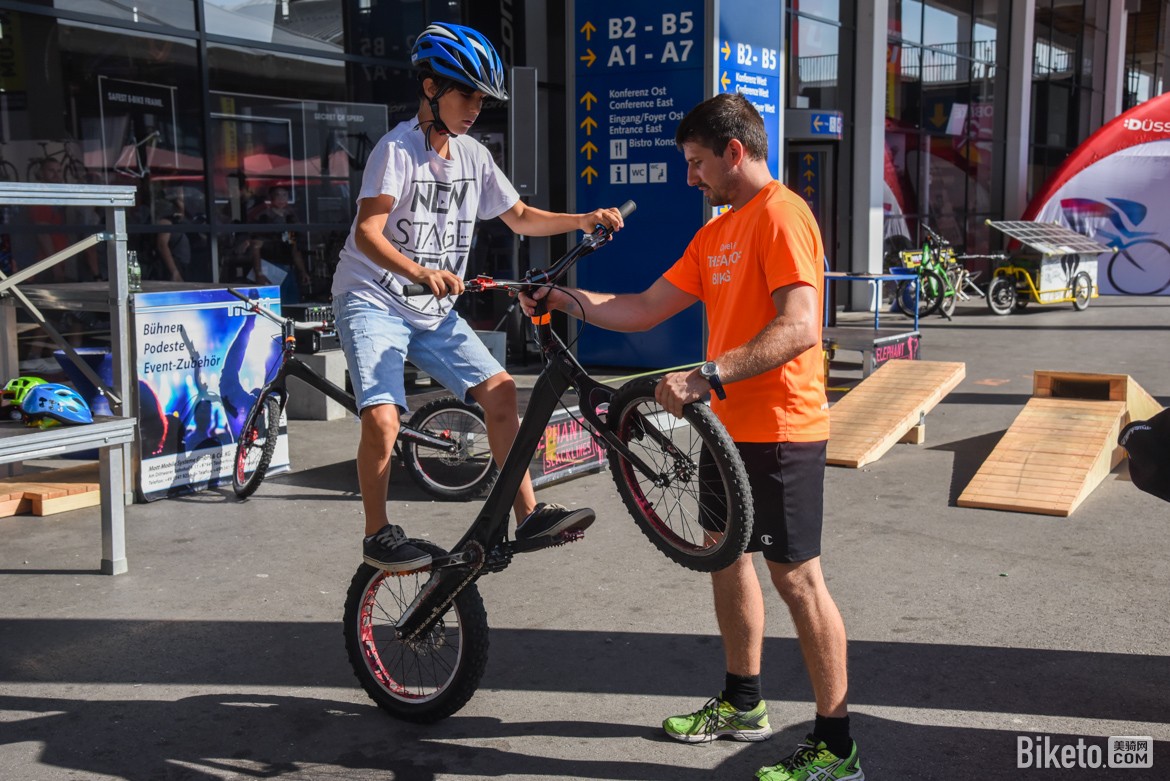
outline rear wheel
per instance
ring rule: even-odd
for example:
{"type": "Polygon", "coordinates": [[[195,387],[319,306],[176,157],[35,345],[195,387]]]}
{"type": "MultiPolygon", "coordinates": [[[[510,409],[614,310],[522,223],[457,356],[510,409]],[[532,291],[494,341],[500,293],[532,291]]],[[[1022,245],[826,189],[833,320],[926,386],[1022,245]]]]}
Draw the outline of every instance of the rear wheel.
{"type": "Polygon", "coordinates": [[[730,565],[744,552],[751,535],[754,514],[746,470],[732,440],[709,407],[699,401],[685,406],[683,420],[674,417],[655,402],[653,380],[635,380],[618,390],[610,403],[607,424],[627,448],[649,466],[653,474],[644,474],[612,448],[608,449],[611,469],[619,494],[641,530],[662,553],[680,565],[698,571],[717,571],[730,565]]]}
{"type": "Polygon", "coordinates": [[[899,310],[910,317],[914,316],[916,305],[919,318],[935,313],[941,307],[945,285],[940,276],[934,271],[927,269],[921,269],[917,277],[899,283],[896,301],[899,310]],[[915,296],[917,289],[917,300],[915,296]]]}
{"type": "MultiPolygon", "coordinates": [[[[395,576],[363,563],[354,575],[345,601],[344,628],[345,644],[350,663],[362,687],[378,706],[399,719],[427,724],[448,717],[464,706],[476,691],[488,661],[489,633],[486,612],[475,584],[466,585],[430,630],[410,642],[399,639],[394,627],[429,579],[430,568],[395,576]]],[[[438,558],[446,551],[428,542],[415,539],[411,543],[438,558]]]]}
{"type": "Polygon", "coordinates": [[[276,394],[270,393],[263,396],[250,410],[238,438],[233,471],[233,488],[238,498],[245,499],[256,491],[264,479],[277,443],[279,433],[280,399],[276,394]]]}
{"type": "Polygon", "coordinates": [[[477,406],[469,405],[453,397],[443,397],[420,407],[408,422],[410,428],[454,444],[454,450],[448,451],[402,438],[402,460],[409,474],[422,489],[439,499],[466,500],[481,496],[489,490],[498,473],[489,445],[483,411],[477,406]]]}
{"type": "Polygon", "coordinates": [[[1006,276],[996,276],[991,281],[987,296],[987,302],[991,311],[998,315],[1009,315],[1015,309],[1017,302],[1017,292],[1014,277],[1006,276]]]}
{"type": "Polygon", "coordinates": [[[1089,305],[1092,292],[1092,281],[1089,275],[1085,272],[1080,272],[1074,278],[1072,287],[1074,300],[1073,303],[1074,309],[1078,311],[1084,311],[1089,305]]]}

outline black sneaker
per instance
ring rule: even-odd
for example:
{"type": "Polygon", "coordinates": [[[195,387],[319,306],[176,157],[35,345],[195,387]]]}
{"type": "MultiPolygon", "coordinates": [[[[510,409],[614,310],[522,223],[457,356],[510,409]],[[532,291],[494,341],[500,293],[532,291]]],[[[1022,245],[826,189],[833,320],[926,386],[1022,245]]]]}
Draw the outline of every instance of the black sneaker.
{"type": "Polygon", "coordinates": [[[430,565],[432,561],[432,556],[411,543],[400,526],[387,524],[374,534],[363,539],[363,558],[366,563],[392,573],[402,573],[421,569],[430,565]]]}
{"type": "Polygon", "coordinates": [[[551,503],[539,503],[533,511],[522,521],[518,524],[515,535],[517,540],[529,540],[546,536],[554,536],[566,531],[585,530],[595,519],[595,512],[589,508],[571,510],[559,504],[551,503]]]}

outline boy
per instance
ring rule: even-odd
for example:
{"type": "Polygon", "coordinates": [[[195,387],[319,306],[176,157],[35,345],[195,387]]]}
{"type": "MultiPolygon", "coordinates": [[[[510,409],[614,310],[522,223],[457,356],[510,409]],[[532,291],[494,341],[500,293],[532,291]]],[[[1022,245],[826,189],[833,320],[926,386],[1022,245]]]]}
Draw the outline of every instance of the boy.
{"type": "MultiPolygon", "coordinates": [[[[438,22],[427,27],[412,47],[412,62],[418,68],[420,104],[417,117],[399,124],[377,143],[366,164],[354,225],[341,253],[332,288],[336,320],[360,412],[361,433],[356,461],[366,523],[363,553],[365,562],[396,574],[429,566],[431,556],[408,542],[402,528],[389,523],[386,506],[389,466],[406,401],[402,368],[406,358],[461,398],[473,400],[483,406],[493,458],[502,465],[518,429],[516,385],[453,307],[454,297],[464,291],[463,279],[476,220],[499,216],[510,229],[521,235],[546,236],[577,230],[590,231],[600,224],[617,231],[623,224],[616,207],[585,214],[550,213],[525,205],[483,146],[467,135],[487,98],[506,100],[503,65],[493,45],[473,28],[438,22]],[[402,288],[411,282],[425,285],[433,295],[405,297],[402,288]]],[[[556,504],[537,504],[527,475],[514,501],[518,540],[552,535],[589,526],[595,515],[589,508],[572,511],[556,504]]]]}

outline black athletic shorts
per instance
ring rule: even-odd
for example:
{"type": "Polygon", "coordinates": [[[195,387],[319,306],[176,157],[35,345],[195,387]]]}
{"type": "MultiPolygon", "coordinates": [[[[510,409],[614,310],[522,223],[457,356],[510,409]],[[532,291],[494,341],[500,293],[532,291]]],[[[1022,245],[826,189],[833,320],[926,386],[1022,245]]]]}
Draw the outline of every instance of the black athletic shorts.
{"type": "MultiPolygon", "coordinates": [[[[823,487],[826,459],[826,441],[815,442],[735,443],[748,473],[755,513],[753,533],[746,551],[762,551],[766,560],[781,563],[796,563],[820,556],[823,513],[823,487]]],[[[702,519],[726,519],[725,500],[705,489],[709,485],[721,485],[717,477],[712,475],[715,465],[705,449],[700,458],[700,498],[702,519]]]]}

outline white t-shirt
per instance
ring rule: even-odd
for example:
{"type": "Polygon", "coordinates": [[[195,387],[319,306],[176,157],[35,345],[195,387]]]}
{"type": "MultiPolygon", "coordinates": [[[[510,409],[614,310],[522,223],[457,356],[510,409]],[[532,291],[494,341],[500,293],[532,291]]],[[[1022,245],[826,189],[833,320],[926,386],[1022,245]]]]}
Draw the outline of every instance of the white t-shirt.
{"type": "MultiPolygon", "coordinates": [[[[427,149],[415,118],[402,122],[379,140],[368,158],[358,199],[386,194],[394,197],[394,205],[388,217],[384,233],[395,248],[422,266],[444,268],[463,278],[477,220],[494,218],[510,209],[520,197],[485,147],[473,138],[453,135],[449,137],[450,161],[427,149]]],[[[398,276],[370,260],[356,245],[352,228],[333,277],[332,294],[336,296],[350,292],[395,312],[417,328],[432,329],[448,315],[455,301],[451,296],[436,300],[432,295],[404,297],[401,289],[412,280],[398,276]]]]}

